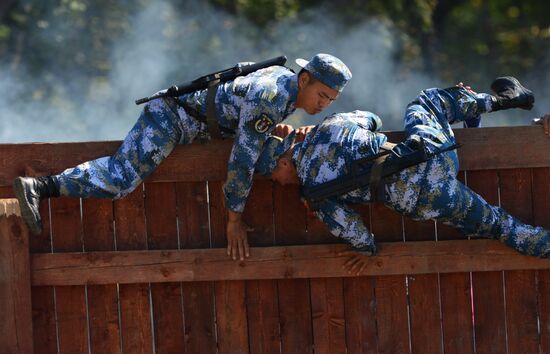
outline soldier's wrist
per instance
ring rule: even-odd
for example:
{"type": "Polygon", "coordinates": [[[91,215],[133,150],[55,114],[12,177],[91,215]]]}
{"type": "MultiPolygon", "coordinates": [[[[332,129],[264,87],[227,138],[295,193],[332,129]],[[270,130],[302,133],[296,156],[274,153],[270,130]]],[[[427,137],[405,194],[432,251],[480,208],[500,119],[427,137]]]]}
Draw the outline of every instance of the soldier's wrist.
{"type": "Polygon", "coordinates": [[[228,222],[240,222],[242,218],[242,213],[241,213],[228,209],[228,222]]]}

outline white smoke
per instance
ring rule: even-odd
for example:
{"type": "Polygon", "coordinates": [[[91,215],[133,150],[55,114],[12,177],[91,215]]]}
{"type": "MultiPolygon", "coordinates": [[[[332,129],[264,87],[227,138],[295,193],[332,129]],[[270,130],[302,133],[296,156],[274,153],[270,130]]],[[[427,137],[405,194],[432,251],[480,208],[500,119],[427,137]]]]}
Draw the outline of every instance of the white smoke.
{"type": "MultiPolygon", "coordinates": [[[[42,78],[19,72],[15,74],[9,67],[0,67],[0,119],[1,125],[0,142],[116,140],[123,139],[138,117],[141,109],[133,101],[175,83],[186,82],[206,73],[225,68],[241,61],[257,61],[284,54],[290,59],[287,65],[296,70],[300,68],[293,62],[296,57],[309,58],[319,52],[330,53],[342,59],[352,70],[353,78],[339,99],[322,113],[312,117],[299,110],[287,121],[295,125],[316,123],[329,113],[359,109],[372,111],[383,118],[385,130],[401,130],[404,108],[423,88],[455,84],[442,82],[437,78],[405,70],[395,62],[395,39],[402,35],[391,24],[373,20],[354,26],[344,25],[320,8],[273,25],[266,31],[261,31],[243,18],[217,10],[206,2],[192,1],[177,8],[167,1],[156,1],[147,6],[129,20],[129,28],[125,35],[115,41],[111,49],[109,77],[89,79],[84,75],[42,78]],[[68,88],[57,99],[44,104],[32,97],[33,88],[39,86],[45,79],[71,83],[70,87],[88,91],[76,94],[68,88]]],[[[549,101],[540,99],[550,94],[544,84],[549,77],[535,73],[526,80],[539,84],[537,107],[533,112],[500,112],[484,120],[483,126],[511,124],[529,124],[530,118],[550,111],[549,101]]],[[[44,36],[43,41],[55,41],[57,38],[44,36]]],[[[482,92],[489,87],[477,89],[482,92]]]]}

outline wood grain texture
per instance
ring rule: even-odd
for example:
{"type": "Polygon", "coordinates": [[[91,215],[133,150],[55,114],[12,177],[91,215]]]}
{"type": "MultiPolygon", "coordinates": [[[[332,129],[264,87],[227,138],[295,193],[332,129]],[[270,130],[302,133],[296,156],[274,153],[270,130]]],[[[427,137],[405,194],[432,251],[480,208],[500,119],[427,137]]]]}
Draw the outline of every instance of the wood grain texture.
{"type": "MultiPolygon", "coordinates": [[[[87,294],[90,340],[90,344],[92,352],[119,354],[122,353],[120,344],[119,309],[119,303],[118,292],[116,284],[87,286],[87,294]]],[[[82,201],[83,221],[83,237],[84,249],[90,251],[115,251],[114,235],[113,202],[107,199],[86,199],[82,201]]]]}
{"type": "MultiPolygon", "coordinates": [[[[151,284],[151,291],[153,315],[153,325],[156,353],[185,353],[184,332],[184,318],[182,302],[182,288],[181,283],[174,281],[169,283],[157,284],[151,284]]],[[[174,183],[158,183],[156,184],[145,184],[145,208],[148,243],[149,249],[163,250],[178,249],[179,244],[177,230],[176,196],[174,183]]]]}
{"type": "MultiPolygon", "coordinates": [[[[538,332],[536,271],[524,270],[504,271],[505,299],[507,328],[507,343],[508,353],[536,353],[539,348],[540,337],[538,332]]],[[[515,169],[500,172],[500,198],[502,207],[516,217],[526,223],[533,224],[532,177],[532,169],[515,169]]]]}
{"type": "MultiPolygon", "coordinates": [[[[523,127],[503,127],[468,129],[454,129],[457,141],[464,144],[458,151],[461,168],[465,170],[483,170],[487,169],[545,167],[550,166],[550,154],[544,153],[550,150],[550,140],[544,135],[540,126],[525,126],[523,127]],[[527,140],[531,144],[524,144],[527,140]],[[519,150],[516,146],[523,146],[519,150]]],[[[13,179],[21,175],[31,176],[56,174],[83,162],[114,153],[122,142],[116,141],[101,142],[12,144],[0,144],[0,153],[3,158],[0,162],[0,186],[11,186],[13,179]]],[[[146,181],[149,182],[225,180],[227,163],[232,143],[232,140],[213,140],[207,144],[196,144],[177,146],[171,154],[146,181]]],[[[386,132],[390,141],[396,142],[402,140],[404,136],[403,132],[386,132]]]]}
{"type": "MultiPolygon", "coordinates": [[[[31,256],[32,285],[98,284],[183,281],[273,279],[350,276],[342,267],[344,259],[336,253],[346,249],[346,245],[304,245],[251,248],[255,256],[243,261],[234,261],[227,257],[225,249],[208,249],[145,251],[73,253],[55,254],[36,254],[31,256]]],[[[368,264],[363,275],[427,274],[437,272],[445,273],[452,272],[485,271],[524,269],[549,269],[550,260],[522,255],[497,241],[491,240],[459,241],[423,241],[404,243],[383,243],[379,254],[368,259],[368,264]]]]}
{"type": "MultiPolygon", "coordinates": [[[[33,354],[33,346],[32,305],[31,298],[30,273],[29,246],[28,241],[29,235],[22,219],[15,215],[11,215],[10,208],[5,208],[4,214],[0,215],[0,319],[0,346],[3,352],[18,354],[33,354]]],[[[4,203],[0,199],[0,204],[4,203]]]]}
{"type": "MultiPolygon", "coordinates": [[[[152,327],[150,300],[150,286],[147,282],[137,284],[119,284],[120,312],[121,331],[122,339],[121,343],[123,353],[149,354],[153,352],[152,327]]],[[[147,250],[147,243],[145,217],[144,194],[143,187],[139,187],[133,192],[124,198],[114,202],[114,214],[116,229],[116,245],[118,251],[137,250],[147,250]]]]}
{"type": "MultiPolygon", "coordinates": [[[[477,353],[506,353],[506,332],[504,294],[503,272],[496,269],[491,271],[472,272],[473,314],[475,341],[475,348],[477,353]]],[[[498,195],[499,191],[499,177],[497,171],[470,171],[468,174],[468,186],[483,197],[488,202],[494,205],[499,205],[498,195]]]]}
{"type": "MultiPolygon", "coordinates": [[[[550,197],[550,167],[533,169],[533,220],[534,224],[550,230],[550,197]]],[[[550,352],[550,270],[542,270],[537,273],[538,287],[538,312],[540,323],[541,352],[544,353],[550,352]]]]}

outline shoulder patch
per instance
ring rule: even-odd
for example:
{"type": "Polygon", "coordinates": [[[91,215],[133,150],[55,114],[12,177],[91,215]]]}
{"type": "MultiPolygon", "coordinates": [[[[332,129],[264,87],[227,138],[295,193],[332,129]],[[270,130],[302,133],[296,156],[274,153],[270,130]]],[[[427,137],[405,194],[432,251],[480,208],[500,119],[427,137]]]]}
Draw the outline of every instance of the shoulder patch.
{"type": "Polygon", "coordinates": [[[267,114],[263,113],[254,121],[254,126],[255,130],[259,133],[264,133],[268,131],[274,124],[274,121],[267,114]]]}

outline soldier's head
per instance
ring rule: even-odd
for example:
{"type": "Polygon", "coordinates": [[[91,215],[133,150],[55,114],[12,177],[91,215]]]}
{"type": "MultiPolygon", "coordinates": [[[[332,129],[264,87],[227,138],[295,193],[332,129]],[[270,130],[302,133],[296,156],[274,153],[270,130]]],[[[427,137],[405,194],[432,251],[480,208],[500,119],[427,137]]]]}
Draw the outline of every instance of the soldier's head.
{"type": "Polygon", "coordinates": [[[298,75],[298,96],[295,104],[296,108],[301,108],[310,114],[315,114],[319,113],[331,104],[340,94],[352,76],[351,72],[341,60],[329,54],[317,54],[309,61],[302,59],[297,59],[296,63],[303,68],[298,75]]]}
{"type": "Polygon", "coordinates": [[[283,139],[275,136],[270,136],[265,142],[256,166],[256,172],[269,177],[274,181],[282,185],[291,184],[298,184],[299,182],[296,168],[292,159],[292,149],[295,137],[295,132],[293,132],[283,139]]]}

